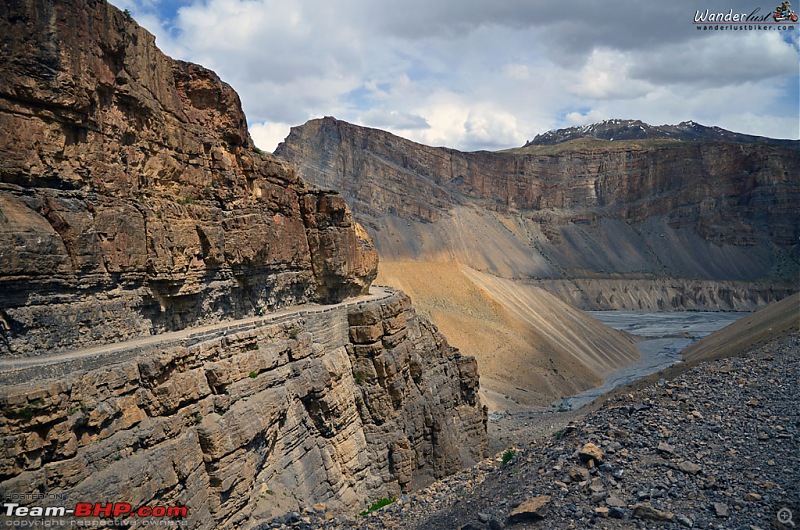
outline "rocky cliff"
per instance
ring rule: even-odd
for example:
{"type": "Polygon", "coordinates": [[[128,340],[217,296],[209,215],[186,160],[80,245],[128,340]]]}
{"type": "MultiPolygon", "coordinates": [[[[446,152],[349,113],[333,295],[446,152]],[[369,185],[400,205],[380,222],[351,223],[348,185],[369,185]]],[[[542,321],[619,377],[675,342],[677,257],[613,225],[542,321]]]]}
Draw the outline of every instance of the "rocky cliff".
{"type": "Polygon", "coordinates": [[[426,321],[417,316],[405,295],[390,292],[331,306],[306,306],[275,316],[258,317],[235,327],[222,327],[144,346],[135,341],[116,346],[111,361],[106,352],[46,365],[32,359],[0,374],[0,433],[5,441],[0,452],[0,491],[32,505],[61,503],[58,494],[65,494],[67,508],[80,501],[126,502],[134,506],[186,506],[188,528],[233,528],[324,502],[329,512],[359,512],[366,503],[405,492],[453,472],[483,456],[486,451],[486,416],[477,397],[478,377],[474,358],[462,356],[426,321]],[[25,496],[38,491],[54,497],[40,501],[25,496]]]}
{"type": "Polygon", "coordinates": [[[796,288],[794,280],[800,271],[800,210],[800,142],[771,142],[687,124],[655,130],[641,139],[611,141],[594,137],[588,132],[574,139],[568,134],[550,134],[554,141],[501,152],[466,153],[416,144],[382,131],[355,126],[326,117],[294,128],[275,153],[294,164],[301,176],[323,186],[340,190],[361,222],[371,230],[382,258],[390,260],[455,261],[507,278],[544,280],[540,285],[586,308],[671,309],[751,309],[782,297],[796,288]],[[693,130],[703,141],[682,139],[693,130]],[[637,298],[633,290],[649,293],[637,298]],[[715,131],[721,140],[709,140],[715,131]]]}
{"type": "Polygon", "coordinates": [[[211,71],[166,57],[155,46],[154,37],[121,12],[99,1],[67,2],[5,1],[0,8],[0,245],[0,330],[0,354],[26,355],[166,331],[308,301],[336,301],[365,292],[376,271],[377,257],[366,234],[357,230],[347,207],[338,194],[319,191],[298,178],[286,165],[254,150],[237,94],[211,71]]]}
{"type": "Polygon", "coordinates": [[[80,501],[187,506],[189,528],[234,527],[323,501],[331,509],[360,510],[365,502],[406,491],[468,464],[486,451],[486,413],[477,396],[478,378],[474,359],[459,354],[429,322],[417,316],[405,294],[369,289],[377,269],[377,254],[340,195],[305,184],[287,164],[254,149],[236,93],[210,70],[163,56],[148,33],[125,14],[102,0],[13,0],[0,4],[0,355],[0,495],[38,506],[63,494],[68,508],[80,501]]]}

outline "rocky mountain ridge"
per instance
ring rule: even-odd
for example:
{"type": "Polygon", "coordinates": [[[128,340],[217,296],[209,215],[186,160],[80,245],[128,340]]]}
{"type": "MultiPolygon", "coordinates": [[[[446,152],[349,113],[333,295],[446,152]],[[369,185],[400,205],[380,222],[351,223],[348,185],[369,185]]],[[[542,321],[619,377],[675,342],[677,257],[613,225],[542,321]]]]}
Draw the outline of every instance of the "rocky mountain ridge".
{"type": "Polygon", "coordinates": [[[533,139],[525,143],[524,147],[543,145],[553,145],[583,138],[593,138],[612,141],[637,140],[654,140],[658,139],[667,140],[742,143],[759,143],[790,146],[798,144],[793,140],[783,140],[732,132],[715,126],[711,127],[705,126],[692,121],[685,121],[675,125],[666,125],[654,126],[638,120],[629,120],[611,119],[597,123],[548,131],[538,135],[533,139]]]}
{"type": "Polygon", "coordinates": [[[761,306],[794,291],[793,280],[800,271],[800,214],[795,206],[800,198],[800,141],[787,146],[764,143],[631,141],[625,142],[580,139],[554,145],[531,146],[511,151],[466,153],[421,145],[384,132],[324,117],[294,128],[275,153],[295,165],[299,173],[322,187],[340,190],[360,222],[369,229],[384,260],[455,261],[502,277],[536,281],[544,287],[587,309],[750,309],[761,306]],[[645,290],[656,289],[640,305],[619,290],[637,285],[645,290]]]}
{"type": "Polygon", "coordinates": [[[140,346],[134,340],[125,350],[115,345],[114,360],[38,365],[2,375],[0,432],[7,442],[0,451],[0,491],[19,495],[23,505],[42,505],[37,499],[21,495],[33,491],[51,493],[50,502],[62,493],[71,502],[97,498],[143,506],[156,504],[188,507],[186,522],[190,528],[235,528],[323,502],[333,511],[357,512],[368,501],[408,492],[475,462],[486,453],[486,415],[477,396],[479,383],[475,360],[451,348],[431,324],[416,315],[407,296],[395,291],[331,306],[306,306],[277,318],[263,316],[250,324],[169,343],[140,346]]]}
{"type": "Polygon", "coordinates": [[[665,139],[608,141],[590,137],[505,151],[468,153],[422,145],[380,130],[361,127],[328,117],[294,127],[275,153],[292,164],[302,176],[324,188],[339,190],[374,240],[381,259],[378,282],[402,287],[463,352],[476,356],[482,374],[484,401],[494,410],[517,410],[517,406],[546,406],[560,397],[598,384],[608,372],[640,358],[634,346],[559,302],[590,310],[624,309],[645,311],[716,310],[750,311],[796,292],[800,265],[800,144],[743,143],[665,139]],[[549,340],[566,332],[578,341],[549,340]],[[602,367],[592,360],[605,356],[602,367]],[[599,336],[612,341],[602,345],[599,336]]]}

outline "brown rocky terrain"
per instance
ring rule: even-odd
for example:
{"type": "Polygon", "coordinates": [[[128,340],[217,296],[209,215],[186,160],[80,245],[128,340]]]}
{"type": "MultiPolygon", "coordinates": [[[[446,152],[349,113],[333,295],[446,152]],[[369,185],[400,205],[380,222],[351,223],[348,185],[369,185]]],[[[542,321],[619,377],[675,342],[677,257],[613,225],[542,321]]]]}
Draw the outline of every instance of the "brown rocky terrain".
{"type": "Polygon", "coordinates": [[[573,529],[594,528],[619,529],[640,528],[789,529],[800,511],[800,461],[800,423],[797,388],[800,378],[798,320],[790,330],[756,347],[737,350],[735,356],[672,369],[616,392],[590,407],[566,413],[518,414],[513,443],[490,459],[417,492],[399,497],[393,504],[364,516],[340,516],[327,521],[313,510],[292,514],[261,527],[267,528],[476,530],[555,528],[573,529]]]}
{"type": "Polygon", "coordinates": [[[523,284],[472,269],[458,264],[435,262],[381,262],[378,282],[397,287],[410,295],[419,311],[434,321],[451,343],[477,357],[481,376],[481,398],[491,411],[514,411],[547,406],[560,396],[575,394],[602,383],[604,376],[621,366],[635,362],[640,357],[633,338],[606,326],[536,286],[523,284]]]}
{"type": "Polygon", "coordinates": [[[638,357],[635,347],[544,293],[582,309],[677,310],[752,310],[793,293],[800,270],[800,209],[800,142],[773,141],[690,124],[656,127],[618,120],[592,127],[555,131],[515,150],[467,153],[417,144],[383,131],[357,126],[325,117],[294,128],[275,153],[293,164],[301,176],[325,188],[340,190],[353,209],[356,219],[370,231],[381,258],[378,282],[403,288],[461,350],[477,357],[484,378],[483,395],[492,410],[516,410],[521,405],[542,405],[598,383],[611,371],[638,357]],[[605,354],[602,366],[590,361],[605,354]],[[562,335],[547,334],[560,326],[562,335]],[[599,343],[601,334],[611,342],[599,343]]]}
{"type": "Polygon", "coordinates": [[[696,363],[708,360],[728,357],[739,351],[755,348],[762,344],[793,331],[797,331],[800,326],[800,294],[796,293],[784,299],[717,331],[686,348],[682,354],[687,363],[696,363]]]}
{"type": "Polygon", "coordinates": [[[300,175],[325,188],[340,190],[359,220],[373,236],[381,258],[388,261],[455,261],[505,278],[530,280],[584,309],[673,309],[750,310],[793,293],[799,268],[800,142],[736,142],[733,133],[719,141],[689,141],[673,138],[610,141],[589,137],[498,152],[467,153],[421,145],[384,132],[324,117],[294,128],[275,153],[294,164],[300,175]]]}
{"type": "Polygon", "coordinates": [[[458,354],[430,324],[416,315],[407,296],[394,292],[330,306],[303,305],[275,316],[258,317],[236,326],[222,326],[144,347],[137,341],[113,345],[113,359],[101,349],[93,357],[47,365],[26,363],[22,369],[1,372],[0,427],[4,442],[0,455],[0,492],[7,494],[66,494],[68,504],[92,498],[141,505],[187,506],[189,528],[232,528],[323,502],[333,512],[353,513],[377,498],[400,495],[475,462],[486,453],[486,414],[477,396],[479,384],[475,359],[458,354]]]}
{"type": "Polygon", "coordinates": [[[35,355],[48,351],[166,331],[308,301],[337,301],[364,292],[376,273],[377,257],[366,234],[358,230],[342,197],[309,187],[284,164],[254,150],[236,92],[203,67],[170,59],[156,49],[153,36],[120,12],[96,1],[70,3],[13,1],[0,6],[0,146],[0,287],[5,294],[0,302],[0,354],[35,355]]]}
{"type": "MultiPolygon", "coordinates": [[[[188,528],[233,528],[322,502],[334,509],[355,510],[376,497],[402,494],[472,463],[486,452],[486,410],[478,398],[479,381],[475,359],[458,353],[428,321],[416,314],[406,294],[369,288],[377,269],[377,254],[340,195],[308,185],[287,164],[254,149],[236,93],[210,70],[166,57],[155,46],[153,36],[104,0],[13,0],[0,4],[0,290],[0,495],[29,507],[48,503],[107,502],[188,507],[188,528]]],[[[44,521],[28,518],[21,522],[44,525],[44,521]]]]}

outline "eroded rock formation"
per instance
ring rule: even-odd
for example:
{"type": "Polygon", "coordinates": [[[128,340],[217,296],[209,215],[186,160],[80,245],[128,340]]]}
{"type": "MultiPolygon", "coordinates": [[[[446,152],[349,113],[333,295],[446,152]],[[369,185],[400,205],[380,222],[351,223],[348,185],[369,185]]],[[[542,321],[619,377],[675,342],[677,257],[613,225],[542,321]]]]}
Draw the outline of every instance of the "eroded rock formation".
{"type": "Polygon", "coordinates": [[[225,528],[323,501],[332,509],[361,510],[365,501],[401,493],[468,464],[486,452],[486,412],[479,399],[476,362],[452,348],[431,324],[416,315],[405,294],[369,290],[377,269],[377,254],[340,195],[307,185],[286,164],[253,148],[236,92],[203,67],[169,59],[155,47],[154,38],[125,14],[101,0],[13,0],[0,4],[0,354],[0,493],[20,495],[21,504],[42,505],[31,493],[66,494],[68,503],[82,500],[187,506],[190,528],[225,528]]]}
{"type": "Polygon", "coordinates": [[[309,187],[284,164],[254,149],[237,94],[210,70],[166,57],[155,46],[154,37],[123,13],[101,1],[41,2],[17,0],[0,5],[0,213],[0,330],[0,353],[27,355],[171,330],[307,301],[335,302],[365,292],[376,273],[377,257],[365,232],[358,231],[341,196],[309,187]]]}
{"type": "MultiPolygon", "coordinates": [[[[369,228],[383,260],[456,261],[506,278],[547,279],[541,285],[586,308],[669,309],[752,309],[792,293],[800,266],[800,215],[796,206],[800,198],[800,142],[766,140],[688,124],[669,128],[652,128],[645,139],[607,141],[570,130],[549,135],[551,141],[501,152],[462,153],[451,149],[423,146],[382,131],[360,127],[326,117],[295,127],[275,153],[294,164],[301,176],[327,188],[340,190],[362,224],[369,228]],[[628,280],[650,293],[639,302],[626,292],[628,280]]],[[[619,123],[611,134],[634,134],[637,122],[619,123]]]]}
{"type": "Polygon", "coordinates": [[[306,307],[276,319],[263,316],[244,329],[225,330],[172,344],[165,343],[114,353],[125,362],[95,364],[91,358],[81,359],[78,366],[51,366],[44,380],[37,366],[2,375],[0,430],[5,441],[0,452],[0,492],[68,494],[68,500],[103,499],[140,505],[187,506],[189,528],[237,527],[241,523],[325,502],[330,510],[360,511],[365,501],[399,494],[458,470],[486,453],[486,414],[477,397],[478,380],[475,359],[459,355],[429,323],[416,315],[407,296],[391,292],[374,299],[330,306],[306,307]]]}

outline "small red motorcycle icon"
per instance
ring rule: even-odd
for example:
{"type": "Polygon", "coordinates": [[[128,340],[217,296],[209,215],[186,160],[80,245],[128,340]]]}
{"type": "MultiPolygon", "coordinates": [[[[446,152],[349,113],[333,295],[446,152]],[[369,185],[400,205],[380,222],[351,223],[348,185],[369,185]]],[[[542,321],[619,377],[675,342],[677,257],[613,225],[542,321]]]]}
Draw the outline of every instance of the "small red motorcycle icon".
{"type": "Polygon", "coordinates": [[[776,23],[787,21],[796,22],[798,21],[798,15],[792,10],[788,1],[783,1],[781,6],[777,7],[773,14],[773,18],[776,23]]]}

